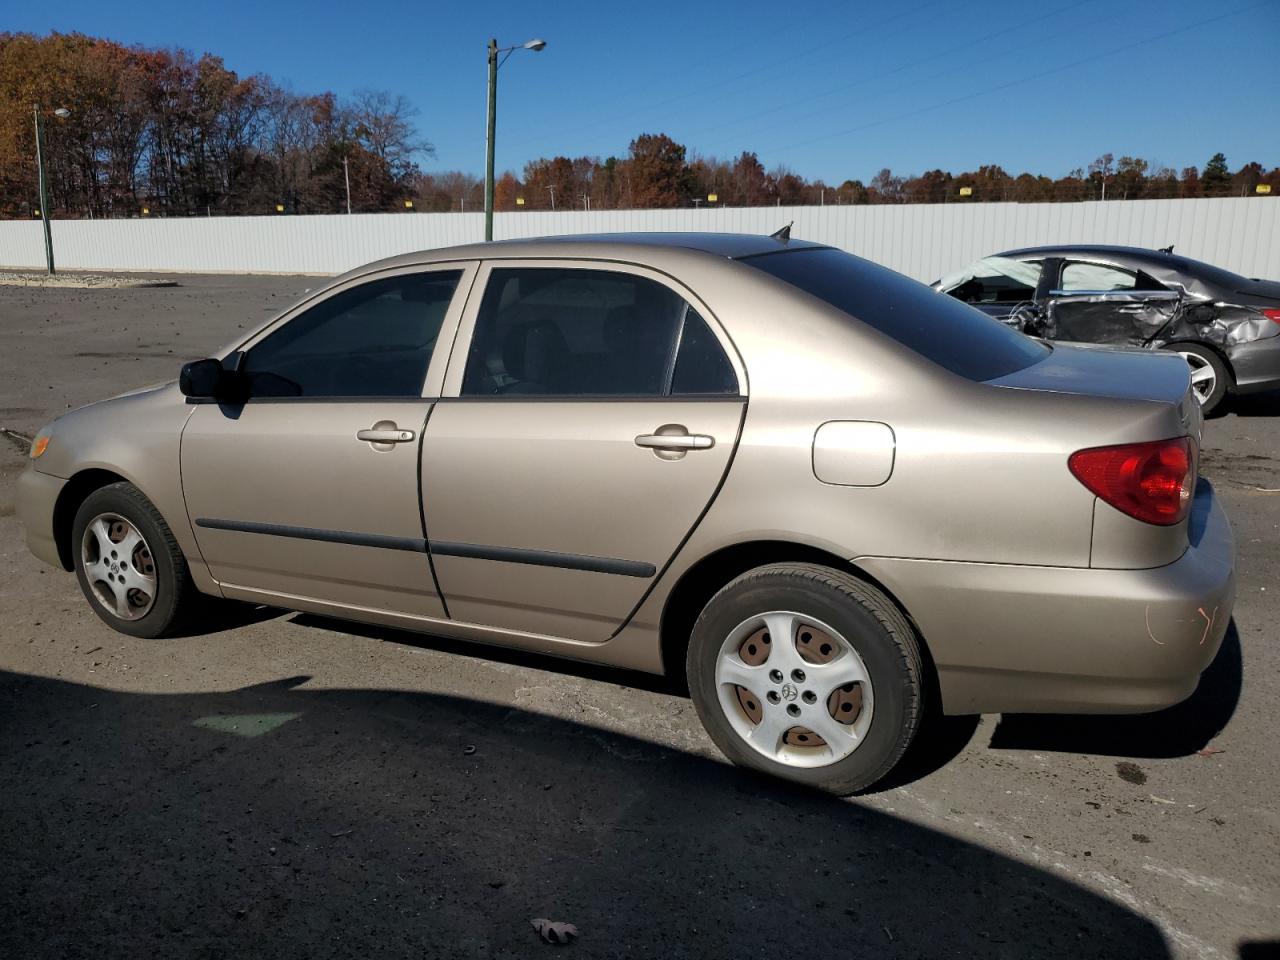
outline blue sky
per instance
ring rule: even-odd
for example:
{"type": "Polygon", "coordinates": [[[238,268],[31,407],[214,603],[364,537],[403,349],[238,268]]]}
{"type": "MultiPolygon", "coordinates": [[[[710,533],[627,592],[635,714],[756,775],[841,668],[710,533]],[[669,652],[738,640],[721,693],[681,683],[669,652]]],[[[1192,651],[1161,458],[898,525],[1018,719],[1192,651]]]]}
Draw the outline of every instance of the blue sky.
{"type": "Polygon", "coordinates": [[[437,149],[423,169],[482,172],[485,98],[485,43],[494,34],[504,46],[540,36],[549,42],[545,52],[517,52],[500,71],[498,168],[520,170],[529,159],[545,155],[623,155],[632,136],[663,131],[702,155],[726,157],[754,149],[769,169],[781,163],[809,178],[869,180],[884,165],[903,174],[997,163],[1009,171],[1061,175],[1105,152],[1138,155],[1179,169],[1224,151],[1232,168],[1250,160],[1280,166],[1277,54],[1280,49],[1280,0],[1073,0],[888,3],[738,0],[723,4],[653,0],[641,3],[449,3],[341,0],[222,2],[52,0],[10,5],[0,27],[10,30],[82,32],[126,42],[213,52],[241,74],[265,72],[303,92],[385,89],[407,95],[419,109],[418,127],[437,149]]]}

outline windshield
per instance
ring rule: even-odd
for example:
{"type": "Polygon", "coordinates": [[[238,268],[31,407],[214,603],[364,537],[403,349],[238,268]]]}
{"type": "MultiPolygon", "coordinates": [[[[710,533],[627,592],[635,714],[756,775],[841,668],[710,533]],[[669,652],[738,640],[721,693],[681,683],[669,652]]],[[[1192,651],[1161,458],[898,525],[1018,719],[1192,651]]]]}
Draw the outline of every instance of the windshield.
{"type": "Polygon", "coordinates": [[[949,296],[941,296],[932,289],[893,271],[835,249],[821,248],[786,251],[744,258],[740,261],[786,282],[840,310],[953,373],[977,381],[995,379],[1030,366],[1047,356],[1049,348],[949,296]]]}

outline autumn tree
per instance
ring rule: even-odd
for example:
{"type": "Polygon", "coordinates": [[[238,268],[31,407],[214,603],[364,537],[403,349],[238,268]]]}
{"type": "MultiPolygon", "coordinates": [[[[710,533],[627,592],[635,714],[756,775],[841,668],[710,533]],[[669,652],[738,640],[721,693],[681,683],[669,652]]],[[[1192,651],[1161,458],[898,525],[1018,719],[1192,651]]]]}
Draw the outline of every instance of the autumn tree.
{"type": "Polygon", "coordinates": [[[1219,152],[1214,154],[1206,164],[1201,173],[1200,179],[1205,196],[1220,196],[1228,192],[1230,179],[1229,170],[1225,155],[1219,152]]]}
{"type": "Polygon", "coordinates": [[[641,208],[674,207],[682,204],[690,194],[686,170],[686,148],[664,134],[641,134],[632,141],[629,148],[628,165],[629,189],[631,205],[641,208]]]}

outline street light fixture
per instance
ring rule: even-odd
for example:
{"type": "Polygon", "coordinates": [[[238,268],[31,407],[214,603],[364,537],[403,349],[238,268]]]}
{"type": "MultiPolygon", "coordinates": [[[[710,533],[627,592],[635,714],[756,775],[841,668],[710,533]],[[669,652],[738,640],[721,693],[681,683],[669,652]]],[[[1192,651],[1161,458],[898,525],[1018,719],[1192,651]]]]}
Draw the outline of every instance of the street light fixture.
{"type": "MultiPolygon", "coordinates": [[[[39,104],[34,104],[34,111],[39,197],[40,209],[44,235],[47,269],[49,275],[55,274],[55,268],[51,234],[47,185],[43,156],[43,140],[42,113],[39,104]]],[[[51,112],[59,119],[66,119],[72,113],[67,107],[58,107],[51,112]]]]}
{"type": "Polygon", "coordinates": [[[515,50],[522,49],[539,52],[546,47],[546,41],[536,38],[519,45],[502,48],[498,47],[496,39],[491,39],[488,48],[488,102],[486,148],[485,195],[485,240],[490,242],[493,238],[494,186],[495,130],[496,120],[496,89],[498,69],[515,50]]]}

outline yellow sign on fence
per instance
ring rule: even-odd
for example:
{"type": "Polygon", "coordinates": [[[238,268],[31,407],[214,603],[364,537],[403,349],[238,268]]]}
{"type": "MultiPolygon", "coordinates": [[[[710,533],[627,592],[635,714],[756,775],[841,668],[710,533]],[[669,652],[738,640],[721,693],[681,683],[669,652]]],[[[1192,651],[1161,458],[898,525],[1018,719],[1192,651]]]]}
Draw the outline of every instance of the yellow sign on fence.
{"type": "Polygon", "coordinates": [[[1271,185],[1260,183],[1256,185],[1255,190],[1257,194],[1270,194],[1272,191],[1271,185]]]}
{"type": "Polygon", "coordinates": [[[959,188],[959,196],[964,197],[968,197],[972,196],[973,188],[970,186],[963,186],[959,188]]]}
{"type": "Polygon", "coordinates": [[[525,199],[522,197],[517,197],[515,201],[516,205],[525,205],[525,199]]]}
{"type": "Polygon", "coordinates": [[[707,196],[707,202],[714,203],[718,201],[718,194],[712,193],[707,196]]]}

